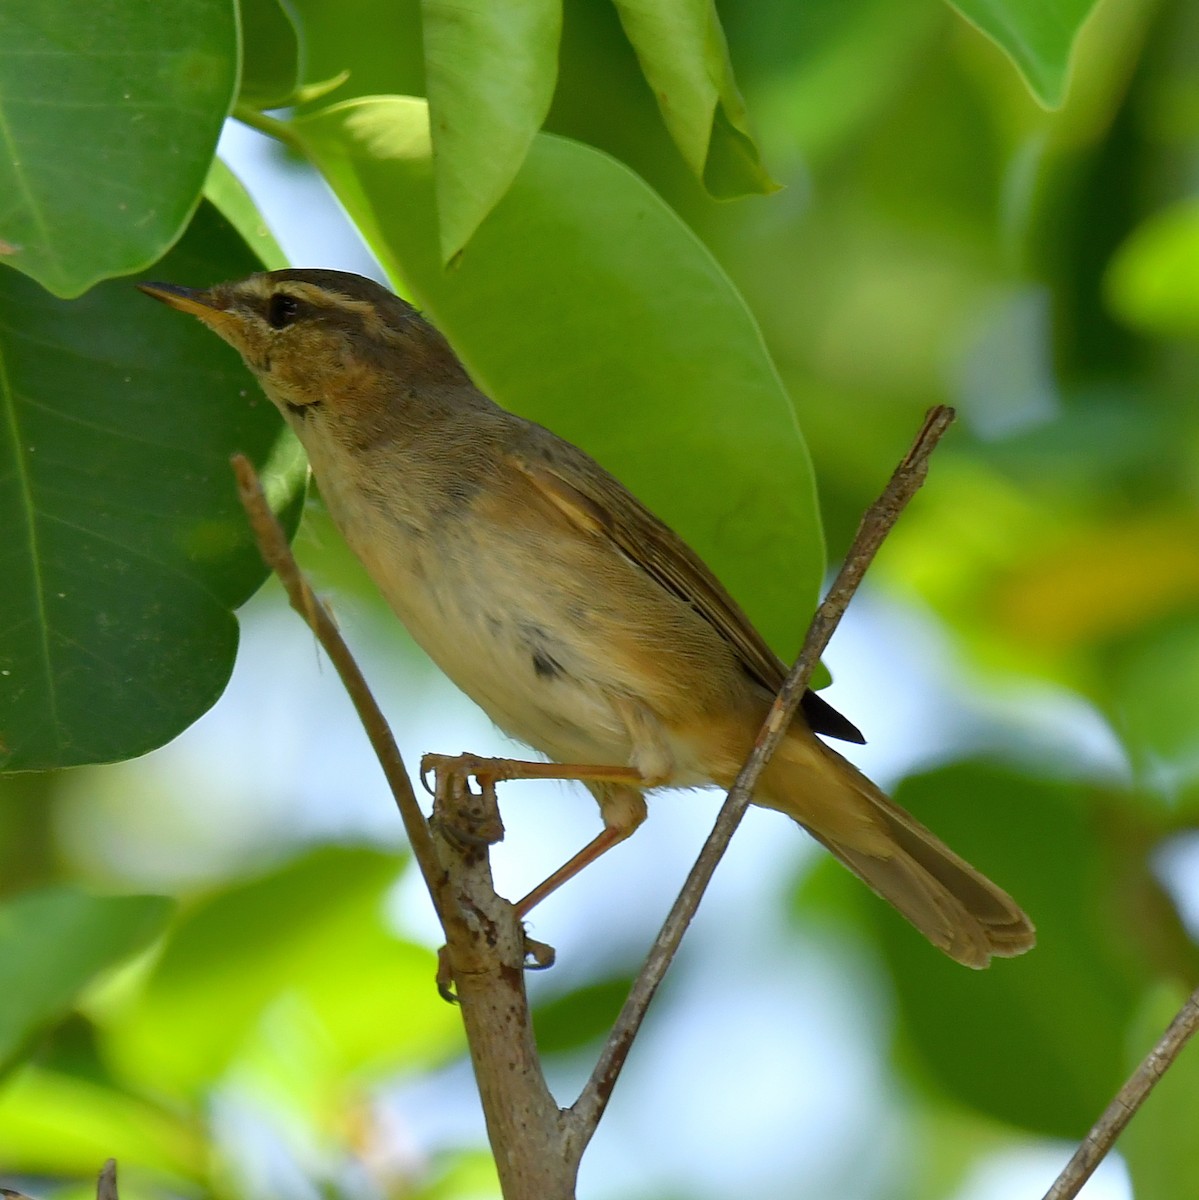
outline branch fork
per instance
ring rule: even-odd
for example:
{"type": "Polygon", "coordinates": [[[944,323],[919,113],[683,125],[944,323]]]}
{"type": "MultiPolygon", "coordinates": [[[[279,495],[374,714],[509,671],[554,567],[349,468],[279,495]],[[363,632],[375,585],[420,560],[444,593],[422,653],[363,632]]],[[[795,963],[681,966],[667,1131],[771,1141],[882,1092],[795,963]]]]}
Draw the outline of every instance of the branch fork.
{"type": "Polygon", "coordinates": [[[233,461],[240,496],[266,563],[278,574],[292,605],[306,620],[333,662],[353,702],[385,774],[447,940],[439,959],[438,985],[443,995],[459,1001],[503,1192],[507,1200],[571,1200],[580,1159],[603,1114],[637,1032],[718,863],[747,808],[757,778],[792,720],[815,666],[881,544],[925,478],[929,456],[955,417],[952,409],[940,405],[929,412],[913,444],[878,501],[869,509],[839,574],[812,621],[800,655],[773,704],[752,749],[683,888],[653,944],[588,1081],[573,1106],[562,1110],[550,1095],[537,1055],[524,979],[526,965],[549,966],[553,949],[527,940],[515,907],[494,892],[487,850],[504,835],[495,797],[496,774],[483,759],[427,756],[422,760],[422,781],[435,774],[433,819],[426,822],[388,727],[331,616],[301,574],[249,461],[239,454],[233,461]],[[468,773],[481,780],[478,793],[465,782],[468,773]]]}
{"type": "MultiPolygon", "coordinates": [[[[329,613],[302,576],[250,463],[240,455],[233,459],[239,493],[265,561],[279,577],[294,608],[303,616],[332,660],[356,708],[390,786],[416,860],[447,938],[439,959],[438,985],[443,995],[459,1002],[505,1200],[571,1200],[580,1159],[602,1116],[649,1005],[672,960],[717,865],[749,805],[756,780],[794,716],[814,668],[886,536],[925,479],[930,456],[954,419],[953,409],[941,405],[930,410],[918,434],[880,497],[865,515],[844,564],[811,622],[802,650],[775,699],[750,754],[721,809],[713,829],[648,954],[586,1085],[572,1107],[562,1110],[549,1092],[538,1058],[524,978],[526,968],[552,965],[553,949],[527,938],[515,906],[494,893],[488,848],[504,836],[494,788],[504,773],[488,770],[490,759],[428,755],[422,761],[422,783],[435,776],[432,820],[424,817],[387,724],[329,613]],[[477,793],[468,786],[468,774],[480,781],[477,793]]],[[[1070,1200],[1147,1094],[1199,1024],[1198,991],[1080,1148],[1045,1200],[1070,1200]]]]}

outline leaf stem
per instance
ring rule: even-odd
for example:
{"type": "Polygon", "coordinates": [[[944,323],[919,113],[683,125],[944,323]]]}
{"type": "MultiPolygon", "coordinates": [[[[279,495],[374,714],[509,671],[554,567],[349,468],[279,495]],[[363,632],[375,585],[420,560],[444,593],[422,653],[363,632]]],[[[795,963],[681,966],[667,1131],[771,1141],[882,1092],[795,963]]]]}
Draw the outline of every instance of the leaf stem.
{"type": "Polygon", "coordinates": [[[244,103],[239,103],[234,108],[231,115],[245,125],[271,137],[295,151],[302,152],[303,148],[290,123],[268,115],[244,103]]]}

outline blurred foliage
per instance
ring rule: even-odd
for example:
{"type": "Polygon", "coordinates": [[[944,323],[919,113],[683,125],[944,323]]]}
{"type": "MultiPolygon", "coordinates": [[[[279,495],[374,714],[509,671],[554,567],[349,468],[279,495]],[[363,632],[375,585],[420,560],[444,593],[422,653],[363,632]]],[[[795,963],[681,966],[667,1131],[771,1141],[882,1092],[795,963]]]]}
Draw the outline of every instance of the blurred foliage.
{"type": "MultiPolygon", "coordinates": [[[[280,456],[276,499],[298,499],[278,425],[223,346],[129,292],[128,271],[195,284],[282,261],[268,224],[225,171],[207,172],[237,76],[237,113],[316,161],[382,260],[449,328],[465,357],[498,392],[603,456],[706,552],[781,646],[794,643],[824,560],[811,500],[810,451],[830,555],[836,559],[930,402],[955,403],[962,418],[871,577],[880,599],[925,616],[946,656],[980,694],[1085,711],[1113,747],[1104,764],[991,728],[898,788],[904,803],[1027,905],[1041,932],[1036,952],[975,976],[933,956],[912,932],[831,864],[796,889],[799,933],[825,926],[866,953],[871,984],[891,1000],[894,1078],[915,1117],[888,1195],[952,1196],[974,1161],[1028,1137],[1078,1137],[1199,976],[1180,883],[1157,872],[1158,849],[1199,821],[1199,215],[1199,9],[1176,0],[990,0],[951,7],[936,0],[777,0],[709,6],[565,0],[557,58],[545,24],[521,87],[476,39],[488,94],[448,92],[446,49],[426,62],[417,0],[256,0],[242,5],[244,65],[238,77],[230,6],[183,3],[166,26],[140,5],[57,3],[4,9],[0,87],[12,136],[0,228],[0,266],[0,500],[9,505],[0,600],[0,748],[34,766],[134,755],[174,734],[217,697],[232,662],[234,606],[260,581],[220,480],[220,460],[234,445],[280,456]],[[422,131],[425,95],[469,124],[456,142],[422,131]],[[392,141],[356,141],[346,113],[369,111],[392,141]],[[693,87],[682,110],[665,107],[647,80],[693,87]],[[782,191],[719,204],[709,193],[752,190],[771,178],[782,191]],[[51,43],[73,74],[52,84],[41,74],[51,43]],[[275,124],[260,109],[294,99],[297,117],[275,124]],[[666,18],[682,21],[690,40],[665,38],[666,18]],[[722,528],[748,495],[753,518],[722,528]],[[632,239],[627,220],[649,222],[653,237],[632,239]],[[153,69],[130,71],[135,44],[153,69]],[[484,143],[496,161],[472,170],[484,143]]],[[[75,886],[63,818],[101,767],[0,781],[0,1051],[13,1059],[0,1096],[0,1172],[22,1172],[22,1190],[63,1195],[115,1153],[127,1195],[279,1195],[247,1166],[246,1140],[258,1136],[303,1195],[460,1197],[495,1194],[491,1166],[474,1148],[396,1157],[383,1090],[461,1059],[457,1016],[433,998],[431,952],[396,934],[386,903],[402,862],[376,850],[311,845],[281,830],[278,860],[175,886],[176,915],[154,898],[90,896],[75,886]]],[[[1191,1052],[1129,1129],[1126,1159],[1139,1200],[1191,1196],[1199,1078],[1191,1052]]],[[[569,1058],[594,1039],[617,1007],[630,962],[556,992],[538,1017],[547,1050],[569,1058]]],[[[352,586],[336,549],[305,551],[337,586],[352,586]]],[[[178,781],[204,817],[206,779],[178,781]]]]}

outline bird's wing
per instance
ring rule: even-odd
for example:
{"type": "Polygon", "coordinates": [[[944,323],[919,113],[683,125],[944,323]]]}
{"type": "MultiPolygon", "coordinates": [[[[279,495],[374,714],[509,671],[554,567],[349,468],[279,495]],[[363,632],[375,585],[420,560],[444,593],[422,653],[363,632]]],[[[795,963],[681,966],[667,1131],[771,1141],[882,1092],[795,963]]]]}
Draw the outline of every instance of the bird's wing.
{"type": "Polygon", "coordinates": [[[784,667],[730,595],[689,547],[640,503],[628,490],[605,472],[578,470],[582,463],[556,449],[551,461],[517,461],[517,465],[539,491],[578,527],[607,537],[619,551],[658,583],[696,611],[731,645],[745,670],[769,692],[776,693],[784,680],[784,667]]]}
{"type": "MultiPolygon", "coordinates": [[[[638,501],[621,483],[568,443],[549,437],[539,445],[541,455],[513,452],[513,463],[547,499],[580,529],[607,537],[617,549],[663,587],[697,612],[732,647],[745,672],[773,696],[785,679],[785,668],[735,600],[688,545],[638,501]]],[[[815,731],[851,741],[865,740],[852,724],[809,690],[802,701],[805,717],[815,731]]]]}

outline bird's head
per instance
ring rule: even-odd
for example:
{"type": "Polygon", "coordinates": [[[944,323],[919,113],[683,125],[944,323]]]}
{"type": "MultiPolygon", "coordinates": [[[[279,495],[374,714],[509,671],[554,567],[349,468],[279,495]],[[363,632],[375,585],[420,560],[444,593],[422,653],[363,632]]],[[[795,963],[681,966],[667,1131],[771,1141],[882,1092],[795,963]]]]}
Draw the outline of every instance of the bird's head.
{"type": "Polygon", "coordinates": [[[370,279],[332,270],[290,269],[259,274],[206,289],[193,289],[167,283],[138,284],[143,292],[179,310],[194,315],[236,349],[259,380],[267,395],[302,433],[305,424],[317,419],[334,420],[340,425],[359,419],[376,423],[406,397],[467,382],[464,371],[445,339],[410,305],[370,279]]]}

